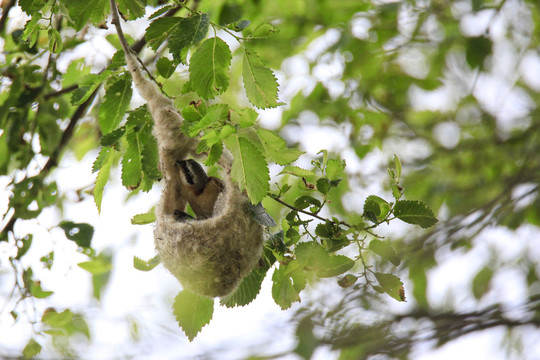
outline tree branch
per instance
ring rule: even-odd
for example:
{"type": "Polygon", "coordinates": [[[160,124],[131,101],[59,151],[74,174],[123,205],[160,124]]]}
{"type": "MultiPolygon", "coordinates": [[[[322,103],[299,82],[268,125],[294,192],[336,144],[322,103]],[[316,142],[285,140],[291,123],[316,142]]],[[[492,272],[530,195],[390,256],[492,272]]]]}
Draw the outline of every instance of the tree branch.
{"type": "Polygon", "coordinates": [[[11,0],[6,3],[6,4],[2,6],[2,15],[0,19],[0,33],[5,33],[5,29],[7,22],[9,12],[14,5],[16,4],[16,0],[11,0]]]}

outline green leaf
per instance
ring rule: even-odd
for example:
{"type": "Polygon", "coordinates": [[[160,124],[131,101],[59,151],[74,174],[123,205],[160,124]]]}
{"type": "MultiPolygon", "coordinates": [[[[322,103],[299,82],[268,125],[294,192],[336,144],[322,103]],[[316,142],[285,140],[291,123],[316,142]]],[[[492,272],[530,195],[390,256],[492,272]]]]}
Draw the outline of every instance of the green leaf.
{"type": "Polygon", "coordinates": [[[117,128],[128,108],[132,95],[131,76],[126,75],[121,77],[112,85],[107,89],[104,100],[100,107],[98,117],[100,126],[104,134],[106,134],[117,128]]]}
{"type": "Polygon", "coordinates": [[[230,119],[231,123],[236,124],[241,128],[250,127],[256,123],[258,117],[258,113],[254,109],[250,108],[233,109],[235,110],[230,113],[230,119]]]}
{"type": "MultiPolygon", "coordinates": [[[[109,282],[111,275],[111,270],[93,274],[92,275],[92,292],[95,299],[100,300],[102,293],[106,286],[109,282]]],[[[109,251],[105,251],[98,254],[96,258],[103,264],[110,264],[112,269],[112,255],[109,251]]]]}
{"type": "Polygon", "coordinates": [[[328,193],[332,186],[329,180],[325,178],[319,178],[316,183],[317,189],[320,193],[324,195],[328,193]]]}
{"type": "Polygon", "coordinates": [[[79,263],[78,266],[94,275],[104,274],[111,271],[113,267],[111,262],[102,257],[97,257],[92,260],[84,262],[79,263]]]}
{"type": "Polygon", "coordinates": [[[276,304],[280,306],[284,310],[290,308],[293,302],[299,302],[300,300],[299,294],[301,290],[301,286],[295,286],[291,274],[289,270],[289,266],[280,265],[280,267],[275,269],[272,278],[273,283],[272,288],[272,296],[276,304]]]}
{"type": "Polygon", "coordinates": [[[337,180],[341,178],[345,175],[344,170],[346,165],[344,160],[334,159],[329,159],[326,165],[326,171],[325,169],[326,175],[327,175],[329,180],[337,180]]]}
{"type": "Polygon", "coordinates": [[[30,292],[35,298],[42,299],[47,297],[53,294],[55,292],[51,291],[46,291],[42,289],[41,284],[39,281],[32,281],[30,288],[30,292]]]}
{"type": "Polygon", "coordinates": [[[376,223],[384,219],[390,210],[390,204],[383,199],[375,195],[371,195],[366,198],[363,209],[364,213],[362,215],[372,222],[376,223]]]}
{"type": "Polygon", "coordinates": [[[224,298],[220,299],[220,304],[225,306],[229,308],[237,306],[244,306],[252,302],[260,292],[261,286],[267,272],[268,268],[267,267],[261,269],[257,268],[253,269],[241,282],[238,288],[231,294],[224,298]]]}
{"type": "Polygon", "coordinates": [[[18,0],[18,4],[21,8],[26,14],[31,16],[42,9],[47,3],[47,0],[18,0]]]}
{"type": "Polygon", "coordinates": [[[141,152],[141,146],[137,132],[132,132],[127,135],[127,142],[128,144],[126,152],[123,157],[122,162],[122,184],[127,187],[138,187],[141,181],[142,175],[141,152]]]}
{"type": "Polygon", "coordinates": [[[346,256],[342,255],[333,255],[327,257],[321,264],[317,264],[318,268],[316,272],[316,275],[321,278],[325,278],[334,277],[342,274],[348,271],[354,266],[355,262],[351,259],[346,256]]]}
{"type": "Polygon", "coordinates": [[[124,135],[126,131],[126,128],[127,127],[123,126],[107,134],[102,137],[100,142],[101,146],[111,146],[116,144],[124,135]]]}
{"type": "Polygon", "coordinates": [[[145,213],[134,215],[132,219],[131,218],[131,223],[135,225],[143,225],[153,223],[156,219],[155,213],[155,209],[153,207],[151,210],[146,213],[145,213]]]}
{"type": "Polygon", "coordinates": [[[27,252],[32,244],[33,236],[32,234],[28,234],[21,239],[22,245],[23,246],[17,247],[17,254],[15,258],[15,259],[20,260],[27,252]]]}
{"type": "Polygon", "coordinates": [[[25,359],[30,359],[34,357],[40,353],[41,352],[42,346],[32,338],[28,342],[23,349],[22,354],[25,359]]]}
{"type": "Polygon", "coordinates": [[[399,301],[405,301],[405,297],[403,289],[403,284],[400,279],[396,276],[391,274],[387,274],[376,272],[374,274],[382,288],[383,291],[395,299],[399,301]]]}
{"type": "Polygon", "coordinates": [[[407,223],[421,226],[423,228],[428,228],[434,225],[438,221],[434,215],[431,209],[427,207],[427,205],[423,203],[418,201],[406,200],[401,200],[396,203],[394,210],[394,214],[401,220],[407,223]]]}
{"type": "Polygon", "coordinates": [[[56,328],[66,327],[64,326],[68,325],[72,321],[74,314],[68,308],[60,313],[53,309],[50,309],[45,311],[42,317],[42,322],[56,328]]]}
{"type": "Polygon", "coordinates": [[[191,125],[189,131],[189,135],[193,137],[198,135],[201,131],[206,129],[214,125],[221,126],[226,120],[229,112],[229,108],[227,104],[216,104],[208,107],[205,115],[199,120],[191,125]]]}
{"type": "Polygon", "coordinates": [[[387,243],[377,239],[373,239],[369,245],[369,249],[380,256],[389,261],[394,265],[398,267],[401,261],[397,256],[393,248],[387,243]]]}
{"type": "Polygon", "coordinates": [[[114,157],[114,151],[110,148],[102,148],[97,160],[94,164],[93,169],[99,169],[98,175],[96,181],[93,193],[94,197],[94,201],[96,205],[99,213],[101,210],[101,205],[103,194],[104,187],[108,180],[111,167],[113,163],[114,157]]]}
{"type": "Polygon", "coordinates": [[[169,39],[169,49],[175,60],[180,61],[181,59],[181,54],[184,49],[194,44],[203,40],[207,33],[209,25],[209,16],[206,14],[199,14],[197,13],[187,18],[180,18],[179,24],[172,29],[169,39]]]}
{"type": "Polygon", "coordinates": [[[294,205],[295,207],[300,209],[304,209],[310,206],[315,206],[317,209],[321,207],[321,202],[313,197],[308,195],[303,195],[296,199],[294,205]]]}
{"type": "Polygon", "coordinates": [[[144,0],[118,0],[118,8],[122,14],[127,15],[129,20],[133,20],[141,17],[145,15],[145,11],[146,1],[144,0]]]}
{"type": "Polygon", "coordinates": [[[242,71],[244,85],[248,99],[255,106],[259,108],[267,108],[276,107],[278,104],[277,100],[278,84],[273,72],[263,64],[262,60],[255,53],[246,51],[243,60],[243,73],[242,71]]]}
{"type": "Polygon", "coordinates": [[[156,18],[165,13],[175,7],[172,4],[171,5],[167,5],[160,8],[156,11],[150,15],[149,20],[152,20],[156,18]]]}
{"type": "Polygon", "coordinates": [[[156,267],[156,266],[160,264],[161,260],[159,256],[159,255],[154,256],[154,257],[147,261],[145,261],[138,257],[134,256],[133,263],[134,268],[141,271],[149,271],[156,267]]]}
{"type": "Polygon", "coordinates": [[[265,155],[272,161],[280,165],[285,165],[289,164],[297,159],[304,152],[302,152],[295,148],[288,148],[286,141],[272,131],[261,128],[257,128],[257,134],[262,144],[265,151],[265,155]]]}
{"type": "Polygon", "coordinates": [[[350,287],[355,284],[358,279],[358,277],[352,274],[347,274],[338,280],[338,285],[343,288],[347,288],[350,287]]]}
{"type": "Polygon", "coordinates": [[[491,284],[491,280],[493,276],[493,271],[489,266],[485,266],[477,273],[473,279],[472,284],[472,290],[474,297],[478,300],[482,298],[482,296],[486,294],[490,288],[491,284]]]}
{"type": "Polygon", "coordinates": [[[248,139],[235,135],[231,135],[226,141],[227,148],[231,151],[234,157],[231,172],[232,177],[238,184],[241,190],[246,189],[249,198],[252,204],[258,204],[266,195],[269,189],[269,172],[267,164],[264,158],[255,145],[253,145],[248,139]]]}
{"type": "Polygon", "coordinates": [[[307,269],[311,269],[315,270],[317,276],[322,278],[329,277],[333,277],[342,274],[350,269],[354,266],[354,261],[346,256],[340,255],[334,255],[330,256],[324,248],[318,243],[311,241],[312,242],[299,243],[295,251],[295,254],[298,261],[299,265],[307,269]]]}
{"type": "Polygon", "coordinates": [[[491,54],[492,50],[492,44],[491,40],[487,37],[483,36],[477,37],[466,38],[466,61],[473,69],[478,67],[482,68],[485,60],[487,56],[491,54]]]}
{"type": "Polygon", "coordinates": [[[62,221],[58,226],[64,230],[66,237],[70,240],[74,241],[78,246],[86,248],[90,247],[92,238],[94,233],[94,228],[90,225],[86,223],[76,223],[69,221],[62,221]]]}
{"type": "Polygon", "coordinates": [[[182,290],[176,297],[173,306],[173,312],[180,326],[191,342],[205,325],[209,323],[213,316],[214,304],[214,300],[210,298],[198,295],[186,290],[182,290]]]}
{"type": "Polygon", "coordinates": [[[317,176],[314,172],[295,166],[288,165],[284,167],[284,169],[278,174],[289,174],[297,177],[309,179],[313,179],[317,177],[317,176]]]}
{"type": "Polygon", "coordinates": [[[265,23],[260,25],[255,28],[250,36],[250,37],[255,38],[265,38],[270,36],[274,34],[279,31],[272,24],[268,23],[265,23]]]}
{"type": "Polygon", "coordinates": [[[313,354],[317,348],[319,346],[320,342],[317,337],[314,333],[314,326],[312,318],[309,316],[304,316],[300,321],[296,329],[296,336],[298,340],[298,344],[294,350],[294,352],[302,357],[302,358],[307,360],[312,359],[313,354]]]}
{"type": "Polygon", "coordinates": [[[176,17],[163,17],[155,20],[150,24],[146,30],[145,39],[153,50],[156,51],[158,48],[176,28],[180,25],[182,18],[176,17]]]}
{"type": "Polygon", "coordinates": [[[58,30],[54,29],[49,29],[48,32],[49,47],[49,51],[52,53],[57,54],[61,52],[63,48],[63,44],[61,36],[58,30]]]}
{"type": "Polygon", "coordinates": [[[111,72],[109,71],[105,71],[100,74],[88,74],[77,80],[78,87],[73,93],[69,102],[73,105],[79,105],[85,102],[100,85],[110,76],[111,72]]]}
{"type": "Polygon", "coordinates": [[[107,11],[109,7],[109,2],[106,0],[63,0],[60,2],[65,5],[68,10],[70,20],[73,24],[74,29],[78,32],[90,21],[95,24],[104,20],[105,11],[107,11]]]}
{"type": "Polygon", "coordinates": [[[156,68],[159,74],[163,77],[167,79],[170,78],[175,71],[177,66],[176,62],[172,61],[165,57],[161,57],[156,63],[156,68]]]}
{"type": "Polygon", "coordinates": [[[241,18],[242,13],[242,9],[239,4],[233,3],[224,3],[220,11],[218,23],[221,25],[227,25],[237,21],[241,18]]]}
{"type": "Polygon", "coordinates": [[[224,41],[217,37],[213,37],[204,41],[191,57],[189,66],[190,80],[192,87],[203,99],[210,99],[224,92],[229,87],[229,78],[228,71],[231,63],[232,55],[228,46],[224,41]]]}
{"type": "Polygon", "coordinates": [[[398,183],[401,176],[402,167],[401,162],[399,158],[395,153],[394,156],[394,166],[396,174],[395,180],[397,181],[398,183]]]}

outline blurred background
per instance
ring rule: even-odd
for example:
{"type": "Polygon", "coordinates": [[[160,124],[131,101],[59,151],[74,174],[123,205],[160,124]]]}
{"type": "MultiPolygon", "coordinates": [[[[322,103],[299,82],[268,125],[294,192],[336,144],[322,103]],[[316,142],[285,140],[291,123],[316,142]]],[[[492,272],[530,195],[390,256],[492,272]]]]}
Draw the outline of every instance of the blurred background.
{"type": "MultiPolygon", "coordinates": [[[[91,194],[96,179],[91,168],[100,148],[96,105],[104,94],[98,91],[67,142],[61,142],[75,108],[69,106],[69,91],[54,96],[56,103],[39,103],[40,112],[46,104],[54,110],[33,123],[27,112],[37,110],[32,85],[49,59],[46,50],[31,54],[13,39],[29,18],[13,1],[3,2],[1,15],[0,154],[0,212],[3,216],[0,244],[0,357],[10,359],[30,354],[34,339],[42,348],[37,358],[128,359],[540,359],[540,227],[540,5],[537,0],[460,1],[424,0],[391,1],[329,0],[203,0],[190,3],[218,22],[229,16],[256,24],[269,22],[280,32],[251,45],[277,76],[282,107],[260,111],[260,125],[278,132],[292,145],[306,152],[294,164],[307,169],[323,148],[346,161],[346,176],[332,197],[325,214],[350,222],[361,217],[365,198],[373,194],[391,199],[387,168],[396,153],[403,163],[402,183],[407,199],[420,199],[432,208],[440,221],[429,231],[394,221],[377,229],[403,260],[398,272],[404,284],[407,301],[400,303],[367,287],[340,288],[332,279],[312,284],[302,294],[302,301],[284,312],[273,302],[269,274],[255,302],[235,309],[216,307],[212,321],[191,344],[179,329],[170,307],[181,286],[161,265],[147,273],[133,268],[133,256],[149,259],[155,255],[152,225],[131,225],[132,216],[149,211],[159,198],[160,187],[133,195],[121,185],[119,170],[113,165],[99,214],[91,194]],[[92,225],[92,248],[104,266],[93,275],[77,266],[89,256],[59,225],[63,220],[92,225]],[[41,319],[52,307],[58,315],[45,335],[41,319]],[[29,183],[29,178],[42,174],[41,183],[29,183]],[[16,51],[21,53],[18,64],[11,62],[16,51]]],[[[59,30],[72,45],[55,59],[55,72],[65,80],[55,90],[71,88],[70,75],[83,71],[96,73],[104,69],[116,50],[112,26],[85,27],[81,33],[59,30]]],[[[232,103],[247,103],[240,84],[241,65],[233,60],[230,90],[221,97],[232,103]]],[[[149,2],[145,17],[122,25],[133,40],[142,39],[157,1],[149,2]]],[[[171,96],[179,96],[187,74],[181,67],[163,85],[171,96]]],[[[265,206],[278,223],[287,211],[269,198],[265,206]]],[[[281,182],[277,165],[270,169],[272,182],[281,182]]],[[[238,46],[229,34],[220,32],[233,51],[238,46]]],[[[144,47],[139,56],[151,60],[152,53],[144,47]]],[[[140,97],[134,97],[132,109],[143,103],[140,97]]],[[[376,257],[368,263],[384,268],[376,257]]]]}

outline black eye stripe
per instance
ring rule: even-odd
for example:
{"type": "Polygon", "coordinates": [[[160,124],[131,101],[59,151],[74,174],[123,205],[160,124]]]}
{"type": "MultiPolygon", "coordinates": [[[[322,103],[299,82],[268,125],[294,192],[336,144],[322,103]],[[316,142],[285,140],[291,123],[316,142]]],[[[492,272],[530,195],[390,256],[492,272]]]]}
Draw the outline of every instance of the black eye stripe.
{"type": "Polygon", "coordinates": [[[185,177],[187,182],[191,185],[195,184],[194,183],[193,175],[188,166],[186,161],[183,161],[179,163],[181,167],[183,173],[185,177]]]}

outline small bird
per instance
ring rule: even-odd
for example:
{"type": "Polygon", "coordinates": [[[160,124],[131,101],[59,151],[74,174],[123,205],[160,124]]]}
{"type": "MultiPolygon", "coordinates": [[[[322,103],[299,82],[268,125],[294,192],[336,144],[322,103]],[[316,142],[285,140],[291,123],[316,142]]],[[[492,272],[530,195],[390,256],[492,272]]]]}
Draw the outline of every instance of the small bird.
{"type": "MultiPolygon", "coordinates": [[[[224,183],[219,179],[215,177],[209,177],[199,163],[192,159],[184,160],[175,162],[179,168],[179,172],[181,183],[181,189],[182,195],[187,201],[198,219],[205,219],[213,216],[214,206],[217,198],[224,188],[224,183]]],[[[178,218],[180,221],[188,219],[183,211],[178,211],[178,218]]]]}

